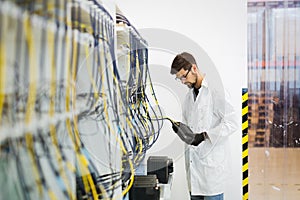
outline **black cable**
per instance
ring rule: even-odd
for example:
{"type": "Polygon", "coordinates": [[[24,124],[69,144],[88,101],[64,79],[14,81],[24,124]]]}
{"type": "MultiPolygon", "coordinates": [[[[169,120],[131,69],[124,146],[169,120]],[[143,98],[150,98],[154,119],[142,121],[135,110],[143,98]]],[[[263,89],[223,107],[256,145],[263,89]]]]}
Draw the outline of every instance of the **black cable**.
{"type": "MultiPolygon", "coordinates": [[[[64,65],[55,65],[59,63],[58,56],[60,34],[59,34],[61,27],[59,20],[59,11],[61,10],[59,6],[60,6],[60,2],[59,0],[55,0],[55,19],[56,31],[54,37],[55,37],[54,40],[55,45],[54,48],[54,52],[55,66],[51,66],[56,68],[56,76],[55,74],[56,80],[55,96],[53,98],[55,101],[55,108],[56,112],[59,112],[60,110],[60,104],[59,106],[60,98],[60,92],[61,88],[59,82],[60,84],[61,77],[58,76],[64,71],[62,70],[59,71],[59,69],[62,69],[64,65]]],[[[43,0],[46,1],[47,3],[47,0],[43,0]]],[[[63,49],[62,47],[59,48],[63,49]]],[[[63,55],[62,58],[64,58],[63,55]]],[[[52,84],[51,82],[50,84],[52,84]]],[[[51,88],[51,85],[50,86],[51,88]]]]}
{"type": "MultiPolygon", "coordinates": [[[[67,190],[68,185],[63,181],[61,175],[59,171],[62,170],[60,167],[66,168],[65,163],[67,162],[66,158],[68,157],[64,154],[61,143],[56,146],[52,143],[52,137],[50,131],[47,131],[47,134],[45,138],[43,131],[44,130],[40,130],[41,132],[42,133],[37,136],[39,137],[39,141],[44,152],[44,156],[46,156],[49,165],[53,174],[56,178],[57,184],[60,185],[60,190],[61,188],[62,192],[67,199],[72,199],[72,198],[67,190]],[[55,148],[57,150],[60,156],[60,158],[54,158],[50,151],[51,147],[55,152],[55,148]],[[57,164],[56,162],[57,168],[55,165],[54,160],[57,160],[57,164]],[[47,141],[47,140],[51,140],[51,141],[47,141]],[[60,183],[63,182],[63,184],[60,183]]],[[[59,124],[58,123],[54,129],[59,130],[59,127],[58,129],[59,124]]]]}
{"type": "Polygon", "coordinates": [[[109,12],[99,3],[100,2],[96,0],[92,0],[90,1],[94,2],[95,6],[96,4],[98,8],[102,11],[103,11],[103,14],[104,12],[106,16],[112,21],[113,21],[113,19],[109,12]]]}
{"type": "MultiPolygon", "coordinates": [[[[93,78],[94,81],[95,79],[95,84],[97,84],[97,80],[98,74],[96,70],[97,69],[95,63],[95,55],[94,50],[98,44],[96,44],[96,37],[97,33],[95,31],[96,22],[95,15],[95,8],[92,6],[90,6],[89,11],[90,19],[93,32],[92,34],[93,36],[93,41],[94,39],[92,46],[90,43],[89,48],[93,49],[92,56],[92,75],[93,75],[97,78],[93,78]]],[[[90,108],[93,106],[92,99],[94,99],[91,95],[88,99],[86,106],[90,108]]],[[[94,93],[92,92],[94,91],[93,84],[90,84],[90,90],[89,88],[90,93],[94,93]]]]}
{"type": "Polygon", "coordinates": [[[78,37],[78,41],[74,41],[77,42],[77,50],[76,54],[75,75],[75,80],[77,79],[77,75],[79,67],[79,63],[78,59],[81,57],[79,57],[80,53],[80,49],[81,45],[80,46],[81,36],[82,31],[83,33],[81,25],[82,24],[81,17],[81,11],[80,6],[81,2],[77,2],[78,6],[77,8],[78,16],[78,26],[79,24],[78,31],[79,29],[78,37]]]}
{"type": "Polygon", "coordinates": [[[18,140],[9,140],[10,148],[11,152],[15,158],[16,168],[20,185],[22,190],[23,198],[24,196],[25,200],[31,200],[30,195],[30,191],[26,185],[25,180],[25,173],[23,173],[23,171],[21,167],[22,166],[22,162],[20,161],[19,154],[16,149],[18,145],[18,140]]]}
{"type": "MultiPolygon", "coordinates": [[[[53,160],[50,156],[48,144],[46,144],[45,137],[41,132],[43,130],[38,130],[37,136],[34,137],[34,143],[36,143],[39,141],[43,150],[44,151],[47,158],[48,163],[57,179],[60,177],[59,172],[56,170],[52,160],[53,160]]],[[[49,186],[47,183],[45,176],[44,171],[42,167],[40,162],[40,158],[41,156],[36,153],[35,154],[36,159],[36,164],[38,168],[40,176],[41,176],[41,182],[44,188],[48,191],[50,187],[49,186]]],[[[65,188],[63,191],[66,197],[69,197],[67,192],[65,188]]],[[[37,144],[33,145],[36,146],[37,144]]]]}

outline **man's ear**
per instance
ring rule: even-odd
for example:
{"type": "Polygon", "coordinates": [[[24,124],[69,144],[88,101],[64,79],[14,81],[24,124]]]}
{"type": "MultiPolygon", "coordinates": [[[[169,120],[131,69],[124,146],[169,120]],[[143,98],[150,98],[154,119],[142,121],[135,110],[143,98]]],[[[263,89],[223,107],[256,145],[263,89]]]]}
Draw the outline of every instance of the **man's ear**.
{"type": "Polygon", "coordinates": [[[194,64],[192,64],[192,72],[195,73],[196,73],[197,69],[197,66],[194,64]]]}

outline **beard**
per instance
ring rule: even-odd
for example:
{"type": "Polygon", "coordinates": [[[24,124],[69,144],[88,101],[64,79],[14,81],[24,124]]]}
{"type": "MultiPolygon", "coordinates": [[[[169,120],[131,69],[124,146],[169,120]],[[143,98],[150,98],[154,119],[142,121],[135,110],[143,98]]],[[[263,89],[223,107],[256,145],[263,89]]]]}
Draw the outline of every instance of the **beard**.
{"type": "Polygon", "coordinates": [[[195,86],[197,82],[197,76],[195,76],[195,81],[193,82],[186,82],[185,85],[190,89],[196,88],[195,87],[195,86]]]}
{"type": "Polygon", "coordinates": [[[184,84],[190,89],[193,89],[196,83],[197,82],[191,83],[192,82],[188,82],[184,84]]]}

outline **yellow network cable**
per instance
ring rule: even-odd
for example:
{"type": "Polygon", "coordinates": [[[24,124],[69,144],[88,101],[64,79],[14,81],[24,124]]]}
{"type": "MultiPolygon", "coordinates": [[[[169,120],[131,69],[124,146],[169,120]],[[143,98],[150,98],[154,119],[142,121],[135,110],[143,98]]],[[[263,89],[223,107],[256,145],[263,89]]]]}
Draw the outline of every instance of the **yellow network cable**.
{"type": "Polygon", "coordinates": [[[88,161],[84,155],[80,153],[77,154],[77,158],[79,161],[79,165],[80,171],[82,175],[82,179],[87,193],[91,191],[94,199],[98,199],[98,195],[96,189],[96,187],[93,180],[90,172],[88,168],[89,163],[88,162],[88,161]]]}
{"type": "MultiPolygon", "coordinates": [[[[142,101],[142,103],[146,110],[146,111],[144,112],[149,113],[149,108],[147,103],[145,102],[147,101],[142,101]]],[[[145,90],[143,93],[143,99],[145,99],[145,90]]]]}
{"type": "MultiPolygon", "coordinates": [[[[40,7],[40,9],[37,5],[32,13],[31,11],[31,14],[35,14],[41,16],[48,16],[46,17],[52,16],[52,18],[55,14],[55,10],[62,10],[65,8],[61,7],[63,1],[59,1],[59,4],[55,4],[57,3],[53,0],[49,1],[48,0],[46,4],[45,4],[47,8],[47,12],[46,13],[44,7],[40,7]]],[[[61,22],[64,22],[65,19],[64,19],[63,15],[55,16],[55,18],[61,22]]],[[[39,2],[35,2],[37,3],[41,3],[40,0],[39,2]]],[[[28,1],[27,1],[25,2],[30,2],[28,1]]],[[[43,2],[42,2],[43,4],[45,3],[43,2]]]]}
{"type": "MultiPolygon", "coordinates": [[[[131,50],[128,52],[127,58],[129,59],[127,60],[128,66],[128,72],[127,70],[128,78],[130,73],[131,68],[130,63],[131,62],[130,57],[131,50]]],[[[128,102],[129,98],[129,87],[126,87],[126,99],[128,102]]],[[[128,45],[129,49],[130,49],[132,48],[131,47],[129,43],[125,44],[128,45]]],[[[128,81],[127,79],[127,85],[128,83],[129,79],[128,81]]]]}
{"type": "MultiPolygon", "coordinates": [[[[88,191],[92,190],[91,191],[94,199],[98,199],[98,195],[96,189],[96,187],[92,179],[91,174],[88,169],[88,162],[84,155],[80,153],[80,142],[79,131],[77,121],[78,121],[77,116],[78,115],[74,115],[73,118],[74,131],[74,135],[76,143],[77,146],[78,144],[77,158],[78,158],[80,162],[78,162],[80,171],[81,171],[81,174],[87,173],[87,177],[83,176],[82,177],[85,187],[85,188],[88,191]],[[87,187],[86,183],[89,183],[90,187],[87,187]]],[[[76,72],[78,63],[78,59],[76,54],[78,50],[77,45],[78,45],[74,37],[73,42],[73,60],[72,65],[73,63],[72,70],[72,83],[76,83],[76,72]]],[[[76,108],[76,88],[74,84],[73,85],[71,92],[72,90],[72,103],[73,109],[75,112],[76,108]]]]}
{"type": "MultiPolygon", "coordinates": [[[[137,92],[139,86],[138,83],[138,78],[137,78],[140,72],[140,70],[139,61],[137,57],[138,52],[137,51],[134,59],[136,60],[136,67],[135,65],[136,69],[135,72],[137,73],[135,74],[136,80],[135,78],[136,82],[135,84],[137,87],[135,92],[137,92]]],[[[141,139],[136,135],[135,136],[138,140],[139,141],[139,145],[140,148],[138,153],[136,157],[135,158],[134,162],[137,163],[135,162],[139,159],[138,155],[142,155],[143,154],[142,151],[143,147],[141,139]]],[[[148,126],[144,123],[145,122],[141,120],[143,119],[140,120],[142,124],[143,124],[146,129],[146,131],[148,130],[148,126]]],[[[138,147],[138,146],[136,147],[137,149],[138,147]]]]}
{"type": "MultiPolygon", "coordinates": [[[[76,78],[78,62],[77,52],[78,50],[78,43],[74,37],[73,39],[73,52],[72,59],[73,57],[71,72],[71,84],[72,82],[71,92],[72,96],[71,97],[72,107],[72,111],[76,111],[76,85],[75,87],[76,82],[76,78]]],[[[75,131],[74,133],[75,144],[76,144],[79,149],[81,144],[80,139],[78,134],[79,133],[75,131]]],[[[73,124],[74,122],[76,123],[77,118],[77,114],[74,114],[73,117],[73,124]]]]}
{"type": "MultiPolygon", "coordinates": [[[[143,149],[142,145],[142,141],[138,136],[135,129],[134,129],[133,125],[131,121],[128,117],[129,115],[130,117],[130,110],[127,106],[127,114],[125,118],[127,123],[129,126],[129,127],[132,131],[134,135],[137,140],[140,147],[140,151],[139,151],[138,155],[141,154],[142,154],[142,149],[143,149]]],[[[126,107],[122,104],[125,102],[119,101],[119,104],[123,106],[119,106],[122,108],[124,108],[126,107]]],[[[125,129],[124,126],[124,124],[120,122],[121,128],[125,129]]],[[[121,95],[120,88],[117,89],[119,89],[118,92],[119,90],[119,95],[121,95]]],[[[137,156],[134,161],[135,162],[137,158],[137,156]]]]}
{"type": "MultiPolygon", "coordinates": [[[[30,18],[27,13],[24,16],[23,25],[24,23],[25,35],[28,44],[29,58],[30,62],[29,63],[29,89],[28,94],[27,107],[25,115],[25,124],[28,125],[32,122],[31,121],[33,114],[35,104],[36,96],[36,80],[37,76],[36,74],[37,68],[36,63],[35,52],[33,36],[32,29],[30,22],[30,18]]],[[[39,195],[42,197],[43,190],[40,179],[38,169],[36,165],[36,158],[34,154],[33,136],[32,133],[28,132],[25,135],[26,144],[28,149],[32,164],[33,171],[35,175],[36,181],[36,183],[38,187],[39,195]]]]}
{"type": "Polygon", "coordinates": [[[92,34],[94,30],[91,28],[93,27],[87,26],[88,25],[76,20],[72,20],[72,21],[67,23],[68,26],[73,27],[80,27],[81,30],[84,30],[90,33],[91,34],[92,34]]]}
{"type": "MultiPolygon", "coordinates": [[[[141,147],[139,149],[139,151],[134,160],[135,164],[140,158],[139,156],[140,154],[142,158],[143,152],[142,153],[143,146],[142,141],[136,133],[134,129],[134,136],[135,136],[137,140],[139,145],[135,148],[141,147]]],[[[132,125],[130,120],[126,116],[126,120],[129,125],[129,126],[132,130],[133,126],[134,125],[132,125]]],[[[140,61],[137,61],[137,67],[136,74],[137,72],[136,76],[137,78],[139,71],[140,73],[139,62],[140,61]]],[[[129,66],[130,64],[130,59],[131,59],[130,55],[131,54],[127,55],[129,66]]],[[[126,94],[128,100],[129,98],[129,91],[127,87],[126,94]]],[[[128,107],[127,111],[130,116],[130,108],[128,107]]],[[[128,72],[127,72],[129,75],[130,71],[130,66],[128,68],[128,72]]],[[[114,77],[115,81],[117,81],[115,75],[114,77]]],[[[145,127],[148,127],[145,124],[144,122],[145,127]]],[[[128,43],[127,45],[129,45],[128,43]]]]}
{"type": "MultiPolygon", "coordinates": [[[[131,59],[131,50],[130,50],[126,56],[127,56],[128,69],[127,74],[130,74],[131,66],[130,67],[131,59]]],[[[140,148],[140,150],[138,154],[141,154],[142,152],[142,143],[141,139],[137,136],[135,129],[134,131],[134,135],[138,141],[140,148]]],[[[129,100],[129,87],[127,87],[126,90],[126,100],[129,100]]],[[[133,128],[133,126],[127,116],[126,115],[126,120],[129,125],[132,130],[133,128]]],[[[130,109],[128,106],[127,113],[130,117],[130,109]]],[[[129,47],[131,49],[131,45],[128,43],[124,44],[129,47]]],[[[116,77],[114,75],[114,79],[117,83],[116,77]]],[[[136,159],[139,157],[136,157],[135,160],[136,162],[136,159]]]]}
{"type": "MultiPolygon", "coordinates": [[[[137,136],[136,132],[137,131],[133,129],[133,126],[131,122],[128,118],[128,116],[126,116],[126,121],[129,126],[130,129],[133,130],[135,136],[139,142],[140,146],[142,146],[142,144],[141,139],[137,136]]],[[[133,165],[131,160],[127,160],[126,162],[129,162],[130,167],[132,175],[133,173],[134,175],[134,172],[133,165]]],[[[130,181],[130,185],[123,191],[122,195],[124,196],[128,192],[132,185],[130,181]]],[[[125,154],[129,154],[128,153],[125,148],[122,148],[122,152],[125,154]]],[[[124,130],[124,125],[121,121],[120,123],[121,129],[123,128],[124,130]]],[[[121,141],[117,138],[117,141],[122,144],[123,147],[123,142],[121,141]]],[[[119,104],[120,102],[120,106],[121,108],[124,102],[120,101],[119,104]]],[[[142,151],[142,147],[140,151],[139,153],[143,152],[142,151]]],[[[113,186],[117,184],[116,182],[111,188],[113,188],[113,186]]],[[[117,91],[119,91],[119,95],[121,95],[120,92],[120,90],[117,91]]],[[[116,78],[114,75],[114,79],[116,80],[116,78]]],[[[120,89],[119,86],[118,89],[120,89]]],[[[109,123],[108,120],[107,123],[109,123]]],[[[133,184],[133,179],[132,182],[133,184]]],[[[118,85],[117,83],[116,85],[118,85]]],[[[117,198],[116,196],[115,198],[117,198]]],[[[114,134],[115,136],[115,133],[114,134]]]]}
{"type": "MultiPolygon", "coordinates": [[[[153,95],[155,94],[153,87],[152,88],[152,84],[150,84],[151,93],[154,98],[156,106],[157,105],[159,105],[157,98],[153,95]]],[[[148,76],[150,76],[149,74],[148,76]]]]}
{"type": "MultiPolygon", "coordinates": [[[[146,109],[146,113],[149,113],[149,108],[147,103],[145,102],[147,101],[142,101],[142,103],[146,109]]],[[[147,65],[145,63],[143,67],[146,68],[142,70],[146,71],[146,69],[147,65]]],[[[143,99],[145,99],[145,90],[142,95],[143,95],[143,99]]],[[[145,78],[146,78],[147,81],[147,73],[145,78]]]]}
{"type": "MultiPolygon", "coordinates": [[[[66,37],[66,59],[67,75],[66,80],[67,78],[66,90],[65,105],[67,114],[68,112],[69,114],[71,110],[70,106],[71,100],[70,94],[71,92],[71,88],[70,87],[72,83],[71,82],[71,75],[69,68],[71,67],[69,58],[71,55],[71,49],[69,46],[70,44],[68,35],[68,31],[67,30],[66,37]]],[[[75,153],[78,151],[76,143],[72,133],[71,121],[69,117],[68,119],[67,117],[66,122],[67,131],[72,142],[74,146],[72,146],[75,153]]]]}
{"type": "MultiPolygon", "coordinates": [[[[141,73],[138,57],[137,59],[137,54],[135,58],[131,57],[134,55],[127,54],[128,62],[129,64],[132,58],[135,59],[136,59],[136,66],[135,76],[137,77],[136,80],[137,81],[138,81],[139,73],[141,73]]],[[[143,118],[141,119],[141,123],[143,124],[147,131],[148,129],[149,131],[149,126],[147,126],[146,121],[142,119],[146,119],[152,120],[143,115],[143,118]]],[[[149,106],[147,102],[141,100],[142,106],[143,104],[146,110],[145,112],[148,113],[149,111],[149,106]]],[[[129,91],[127,87],[126,96],[128,100],[129,98],[129,91]]],[[[150,85],[150,88],[152,92],[152,95],[154,95],[154,90],[153,89],[152,85],[150,85]]],[[[141,144],[135,147],[138,148],[140,147],[140,150],[142,150],[142,144],[140,143],[138,144],[141,144]]],[[[158,105],[158,101],[157,100],[154,96],[155,104],[158,105]]],[[[136,162],[137,161],[139,157],[137,155],[134,161],[136,162]]],[[[130,67],[128,67],[128,75],[130,72],[130,67]]],[[[136,139],[140,142],[142,141],[138,138],[136,139]]],[[[128,113],[130,112],[130,108],[128,108],[128,113]]],[[[144,91],[143,93],[143,97],[145,97],[144,91]]],[[[153,138],[153,136],[152,134],[150,138],[153,138]]],[[[137,85],[138,83],[136,82],[135,85],[137,85]]],[[[139,155],[141,152],[138,153],[138,154],[139,155]]],[[[128,44],[127,44],[128,46],[130,45],[128,44]]],[[[140,109],[140,108],[141,107],[137,108],[140,109]]],[[[163,118],[166,119],[166,117],[163,118]]],[[[170,120],[172,121],[171,118],[170,120]]],[[[134,106],[133,104],[132,106],[134,106]]],[[[157,117],[156,118],[157,120],[157,117]]]]}
{"type": "MultiPolygon", "coordinates": [[[[128,119],[128,116],[130,116],[130,111],[129,107],[126,108],[128,108],[127,110],[126,121],[129,126],[130,129],[133,130],[134,135],[138,141],[140,147],[138,155],[141,154],[142,156],[142,150],[143,148],[142,141],[138,136],[135,129],[133,129],[133,127],[132,123],[130,119],[128,119]]],[[[120,85],[111,67],[110,68],[111,71],[110,71],[113,76],[113,79],[116,84],[117,88],[117,91],[120,97],[121,97],[120,85]]],[[[121,108],[125,108],[126,106],[123,101],[119,101],[120,107],[121,108]]],[[[122,128],[124,128],[124,127],[123,123],[120,122],[122,128]]],[[[135,163],[138,157],[136,157],[134,161],[135,163]]],[[[128,89],[127,91],[127,96],[128,94],[128,89]]],[[[129,71],[128,73],[130,73],[129,71]]],[[[129,68],[130,70],[130,67],[129,68]]]]}
{"type": "MultiPolygon", "coordinates": [[[[74,89],[72,76],[71,74],[70,69],[72,67],[70,64],[69,55],[72,59],[71,51],[70,53],[70,47],[68,34],[67,33],[66,40],[66,54],[67,72],[67,76],[66,95],[66,111],[67,113],[71,112],[70,104],[72,103],[70,95],[72,90],[73,87],[74,89]],[[71,87],[72,85],[72,89],[71,87]]],[[[82,160],[81,161],[80,152],[80,147],[77,140],[76,141],[75,136],[73,133],[71,122],[70,118],[68,118],[67,117],[66,122],[67,131],[71,140],[73,144],[73,149],[76,155],[76,159],[79,161],[84,163],[86,161],[82,160]]],[[[86,179],[83,179],[84,186],[86,191],[89,191],[89,188],[86,179]]],[[[75,41],[74,51],[76,52],[77,48],[75,41]]]]}
{"type": "Polygon", "coordinates": [[[51,34],[51,30],[48,30],[48,35],[47,33],[48,38],[48,42],[49,46],[48,48],[50,53],[51,63],[50,67],[51,72],[50,89],[50,98],[49,115],[50,117],[54,117],[55,111],[55,101],[56,83],[56,74],[55,57],[55,49],[53,46],[55,44],[54,40],[54,36],[52,32],[51,34]],[[52,44],[54,44],[53,45],[49,45],[52,44]],[[49,47],[51,46],[52,48],[49,47]]]}
{"type": "MultiPolygon", "coordinates": [[[[52,49],[49,49],[51,60],[51,70],[50,91],[50,97],[49,116],[50,118],[54,118],[55,112],[55,103],[56,83],[57,82],[56,75],[55,55],[55,51],[54,44],[55,44],[54,39],[54,34],[53,32],[52,34],[50,30],[48,30],[48,41],[49,47],[52,46],[52,49]]],[[[59,145],[58,140],[56,134],[56,130],[55,125],[51,124],[50,127],[50,136],[53,144],[55,148],[55,151],[59,167],[59,173],[66,187],[68,195],[70,199],[75,199],[75,197],[72,193],[70,186],[72,184],[70,184],[63,168],[63,160],[61,154],[59,150],[59,145]]],[[[51,195],[51,198],[53,198],[53,195],[51,195]]]]}
{"type": "MultiPolygon", "coordinates": [[[[143,146],[142,141],[137,134],[135,130],[133,130],[134,135],[135,137],[138,141],[139,147],[140,145],[139,151],[134,160],[135,163],[138,158],[138,155],[142,155],[143,154],[142,152],[143,146]]],[[[129,120],[127,116],[126,119],[127,123],[131,126],[129,127],[133,129],[133,127],[130,120],[129,120]]],[[[136,148],[138,148],[137,146],[136,148]]]]}
{"type": "MultiPolygon", "coordinates": [[[[131,179],[129,184],[126,189],[122,191],[122,195],[125,196],[128,192],[132,186],[134,181],[134,171],[133,164],[131,160],[128,160],[129,166],[130,164],[131,175],[130,179],[131,179]]],[[[112,129],[111,131],[116,137],[121,146],[122,150],[125,155],[129,154],[128,153],[124,147],[122,143],[118,138],[112,129]]],[[[113,78],[116,82],[116,78],[111,67],[110,66],[111,71],[109,71],[113,74],[113,78]]],[[[129,124],[132,128],[132,125],[130,121],[129,122],[128,118],[127,116],[126,121],[130,123],[129,124]]],[[[106,113],[108,114],[107,111],[106,113]]],[[[110,126],[109,127],[110,129],[110,126]]]]}
{"type": "MultiPolygon", "coordinates": [[[[7,28],[2,26],[6,25],[4,23],[2,24],[1,22],[1,27],[0,33],[1,31],[0,44],[0,123],[1,125],[2,117],[2,112],[3,106],[5,99],[5,91],[6,73],[6,50],[5,41],[6,43],[5,37],[6,31],[2,31],[6,29],[7,28]]],[[[1,14],[2,21],[6,22],[6,18],[5,15],[1,14]]]]}
{"type": "Polygon", "coordinates": [[[50,132],[52,143],[53,143],[55,147],[55,151],[59,167],[59,171],[60,175],[61,176],[63,181],[67,188],[67,192],[70,199],[76,199],[74,195],[72,193],[70,186],[71,185],[68,180],[67,176],[64,170],[63,169],[62,157],[60,153],[59,154],[58,145],[59,145],[57,139],[56,134],[56,130],[54,125],[50,125],[50,132]]]}
{"type": "MultiPolygon", "coordinates": [[[[171,119],[170,118],[161,116],[159,119],[157,116],[149,117],[145,116],[147,115],[142,114],[140,115],[144,118],[142,119],[155,120],[168,120],[172,122],[172,123],[175,122],[171,119]]],[[[155,103],[158,107],[159,105],[157,99],[155,96],[155,95],[151,82],[150,82],[149,86],[151,90],[151,93],[155,101],[155,103]]],[[[149,113],[149,104],[150,102],[143,101],[141,102],[143,106],[144,106],[146,110],[145,113],[149,113]]],[[[150,76],[149,71],[148,73],[148,69],[146,74],[146,80],[151,81],[149,76],[150,76]],[[148,77],[149,77],[148,80],[147,77],[148,77]]],[[[151,134],[150,137],[150,139],[154,137],[154,134],[151,134]]],[[[143,97],[145,96],[144,92],[142,93],[143,97]]],[[[151,121],[150,123],[152,123],[151,121]]]]}
{"type": "Polygon", "coordinates": [[[91,66],[89,60],[89,50],[87,42],[84,46],[85,46],[86,63],[86,65],[88,73],[92,86],[93,86],[94,96],[94,97],[97,101],[99,98],[97,87],[95,80],[94,81],[93,76],[91,70],[91,66]]]}
{"type": "MultiPolygon", "coordinates": [[[[125,148],[123,144],[120,140],[117,135],[111,127],[109,123],[109,119],[107,105],[106,101],[104,101],[104,108],[105,116],[105,120],[107,123],[108,128],[111,133],[116,137],[116,139],[120,146],[122,151],[126,156],[128,153],[125,148]]],[[[130,180],[129,184],[126,189],[122,191],[122,196],[125,196],[131,187],[132,187],[134,179],[134,170],[133,165],[131,160],[128,160],[129,166],[130,166],[131,174],[130,180]]],[[[104,85],[104,79],[102,76],[101,80],[102,80],[102,85],[104,85]]],[[[104,86],[102,88],[102,93],[105,93],[104,86]]],[[[104,53],[101,50],[102,54],[104,53]]],[[[102,75],[103,77],[103,74],[101,74],[102,75]]],[[[104,66],[106,66],[105,64],[104,66]]],[[[104,55],[103,56],[104,58],[104,55]]]]}
{"type": "MultiPolygon", "coordinates": [[[[94,92],[94,98],[97,99],[99,98],[96,84],[94,79],[93,79],[90,67],[90,62],[89,64],[88,58],[87,61],[87,68],[90,80],[92,84],[94,92]]],[[[99,195],[107,196],[108,199],[108,196],[103,186],[100,184],[99,186],[101,190],[102,191],[104,191],[100,194],[99,195]]],[[[87,59],[88,57],[89,56],[88,49],[88,45],[85,45],[85,50],[86,56],[87,59]]],[[[115,184],[117,184],[116,182],[115,184]]]]}
{"type": "MultiPolygon", "coordinates": [[[[92,178],[91,173],[88,168],[89,163],[85,156],[82,153],[78,152],[77,153],[77,158],[79,162],[78,163],[80,171],[82,175],[82,179],[86,190],[87,192],[91,191],[94,199],[98,199],[98,195],[97,193],[95,184],[92,178]],[[85,175],[86,173],[86,177],[85,175]],[[89,187],[88,185],[89,183],[89,187]]],[[[75,134],[79,134],[78,131],[78,126],[76,120],[78,119],[74,119],[74,128],[75,134]]]]}
{"type": "Polygon", "coordinates": [[[27,107],[26,111],[25,118],[26,125],[30,125],[31,119],[33,115],[35,102],[36,100],[36,91],[37,85],[36,87],[37,79],[36,81],[37,76],[36,72],[37,70],[35,52],[33,36],[32,29],[30,22],[30,16],[26,15],[23,22],[24,24],[25,31],[25,35],[27,40],[29,53],[29,61],[30,59],[29,66],[29,90],[28,94],[27,107]]]}
{"type": "MultiPolygon", "coordinates": [[[[83,45],[85,46],[85,51],[86,61],[86,65],[88,73],[91,83],[93,87],[93,88],[94,97],[97,101],[99,98],[98,92],[95,80],[93,78],[92,73],[90,68],[91,68],[89,60],[89,53],[88,44],[83,45]]],[[[103,190],[103,194],[102,193],[98,195],[106,195],[104,196],[108,197],[108,196],[104,188],[105,187],[100,184],[99,186],[101,190],[102,192],[103,190]]],[[[96,101],[95,104],[97,103],[96,101]]]]}
{"type": "MultiPolygon", "coordinates": [[[[71,105],[71,96],[70,98],[71,90],[71,85],[73,84],[71,81],[71,76],[70,67],[71,69],[70,59],[69,59],[72,55],[71,56],[70,40],[68,36],[68,28],[66,35],[66,58],[67,78],[66,76],[67,81],[66,85],[65,94],[66,94],[65,101],[66,112],[69,113],[71,112],[70,103],[71,105]]],[[[68,119],[67,117],[66,122],[67,131],[72,142],[73,146],[73,150],[76,154],[78,151],[78,145],[76,145],[76,142],[73,135],[72,134],[72,130],[71,121],[69,117],[68,119]]]]}
{"type": "MultiPolygon", "coordinates": [[[[110,130],[110,133],[114,134],[116,137],[116,139],[120,146],[122,151],[125,155],[129,153],[127,151],[124,146],[124,145],[120,140],[111,126],[109,122],[108,108],[106,100],[104,100],[104,106],[105,120],[109,130],[110,130]]],[[[134,173],[133,164],[131,160],[128,160],[131,172],[132,172],[131,175],[130,182],[126,189],[122,191],[122,195],[124,196],[129,190],[132,186],[134,179],[134,173]]],[[[92,77],[91,72],[88,65],[88,71],[89,75],[93,88],[94,92],[94,96],[96,99],[100,97],[96,94],[98,94],[96,88],[97,90],[96,84],[92,77]]],[[[134,134],[137,139],[139,142],[140,150],[138,154],[139,155],[142,155],[142,149],[143,149],[142,145],[142,141],[137,135],[135,130],[134,129],[134,134]]],[[[92,181],[91,177],[87,176],[87,180],[83,180],[84,184],[87,191],[90,191],[88,185],[88,181],[92,182],[92,181]]],[[[74,124],[75,138],[77,134],[79,137],[79,134],[77,126],[77,119],[74,119],[74,124]]],[[[85,157],[82,154],[79,159],[80,161],[81,159],[81,163],[86,163],[86,167],[88,166],[88,162],[85,157]]],[[[133,126],[131,122],[127,116],[126,120],[131,129],[133,129],[133,126]]],[[[114,75],[113,71],[110,67],[110,74],[113,74],[113,78],[116,83],[119,83],[114,75]]],[[[88,51],[87,46],[85,47],[86,51],[86,55],[88,55],[88,51]]],[[[102,76],[101,81],[102,79],[102,85],[104,85],[104,78],[102,76]]],[[[102,88],[102,93],[105,93],[104,88],[104,86],[102,88]]],[[[85,168],[82,168],[81,171],[85,171],[85,168]]],[[[106,66],[106,65],[102,63],[101,66],[106,66]]],[[[135,160],[135,163],[138,158],[138,156],[137,156],[135,160]]],[[[127,98],[128,96],[128,89],[127,91],[127,98]]],[[[106,36],[104,31],[104,37],[106,36]]],[[[130,110],[128,110],[128,113],[130,113],[130,110]]],[[[105,192],[104,188],[103,190],[102,188],[103,192],[105,192]]],[[[101,51],[102,55],[104,52],[101,51]]],[[[119,92],[118,90],[119,94],[120,96],[120,90],[119,92]]],[[[74,76],[74,72],[73,70],[73,75],[74,76]]],[[[74,69],[74,65],[72,68],[74,69]]],[[[85,166],[81,166],[79,167],[83,167],[85,166]]],[[[77,118],[76,115],[75,118],[77,118]]],[[[73,58],[74,60],[74,55],[73,58]]],[[[103,58],[102,61],[103,63],[103,58]]],[[[74,61],[73,64],[75,63],[74,61]]],[[[138,70],[137,73],[139,72],[138,70]]]]}
{"type": "MultiPolygon", "coordinates": [[[[141,72],[140,65],[138,57],[138,52],[137,50],[136,61],[136,66],[138,70],[136,70],[137,72],[136,78],[137,77],[139,77],[139,75],[141,72]]],[[[144,125],[145,128],[147,132],[149,132],[149,128],[145,122],[146,121],[141,119],[141,121],[144,125]]],[[[138,83],[139,79],[140,78],[137,78],[136,81],[137,81],[136,85],[139,87],[138,83]]],[[[140,110],[140,105],[139,108],[140,110]]],[[[144,95],[144,92],[143,93],[144,95]]]]}
{"type": "MultiPolygon", "coordinates": [[[[73,63],[77,60],[76,53],[75,53],[77,50],[77,46],[76,42],[74,38],[72,38],[73,50],[73,54],[72,56],[70,52],[71,59],[72,57],[73,66],[70,65],[71,70],[71,74],[68,69],[68,82],[66,90],[67,90],[66,99],[67,100],[66,105],[67,112],[71,112],[70,105],[72,102],[74,105],[74,98],[69,96],[71,95],[69,94],[75,95],[73,94],[74,90],[74,75],[74,70],[76,73],[76,64],[73,63]]],[[[74,151],[76,155],[76,159],[77,159],[79,163],[82,162],[84,163],[84,160],[81,160],[80,153],[80,144],[78,140],[77,141],[76,136],[72,129],[71,124],[71,120],[69,119],[67,119],[67,129],[70,136],[73,142],[74,148],[75,148],[74,151]]],[[[83,178],[83,180],[84,186],[86,191],[89,191],[88,183],[87,183],[86,179],[83,178]]],[[[81,173],[82,172],[81,170],[81,166],[80,169],[81,173]]],[[[71,108],[74,110],[74,107],[71,108]]]]}

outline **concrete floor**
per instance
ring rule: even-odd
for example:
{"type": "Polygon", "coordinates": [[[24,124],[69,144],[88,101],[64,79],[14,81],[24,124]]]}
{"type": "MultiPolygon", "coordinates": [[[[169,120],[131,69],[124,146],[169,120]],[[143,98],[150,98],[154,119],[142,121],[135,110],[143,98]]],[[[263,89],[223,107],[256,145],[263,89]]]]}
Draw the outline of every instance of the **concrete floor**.
{"type": "Polygon", "coordinates": [[[251,147],[249,150],[249,200],[300,200],[300,148],[267,148],[263,147],[259,148],[251,147]]]}

